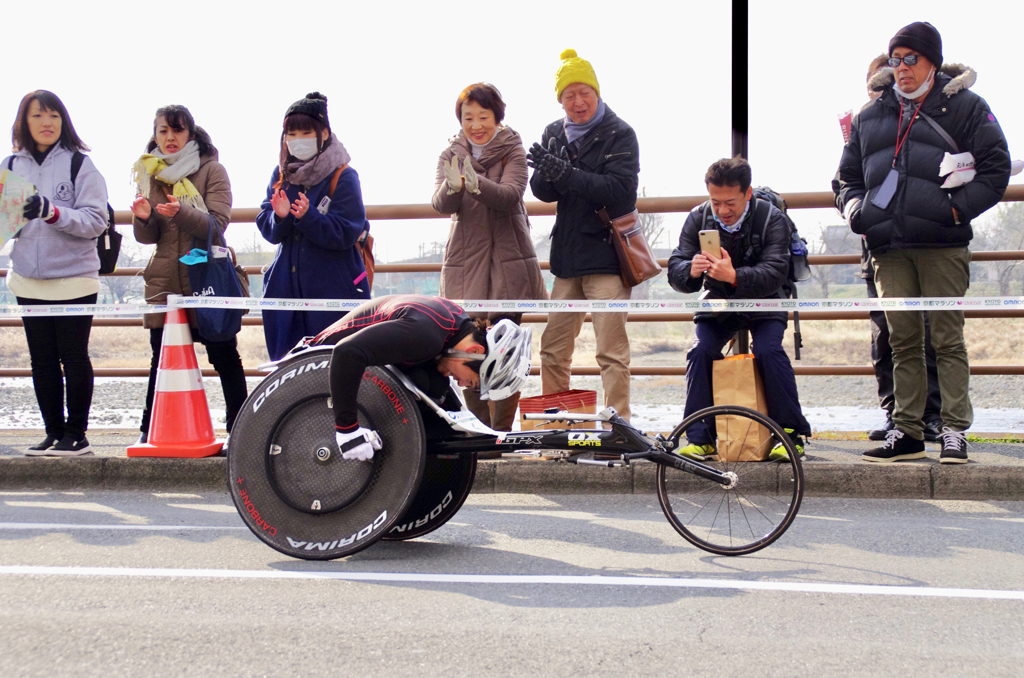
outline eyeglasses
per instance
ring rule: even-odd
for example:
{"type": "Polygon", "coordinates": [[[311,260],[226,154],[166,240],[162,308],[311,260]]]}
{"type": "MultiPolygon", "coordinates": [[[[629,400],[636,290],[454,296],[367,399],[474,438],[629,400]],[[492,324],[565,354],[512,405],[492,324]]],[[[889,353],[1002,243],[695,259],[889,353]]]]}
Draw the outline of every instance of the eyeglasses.
{"type": "Polygon", "coordinates": [[[898,68],[901,62],[901,61],[909,66],[913,66],[917,64],[920,57],[920,55],[913,54],[909,54],[901,58],[897,57],[890,57],[887,61],[888,65],[893,68],[898,68]]]}

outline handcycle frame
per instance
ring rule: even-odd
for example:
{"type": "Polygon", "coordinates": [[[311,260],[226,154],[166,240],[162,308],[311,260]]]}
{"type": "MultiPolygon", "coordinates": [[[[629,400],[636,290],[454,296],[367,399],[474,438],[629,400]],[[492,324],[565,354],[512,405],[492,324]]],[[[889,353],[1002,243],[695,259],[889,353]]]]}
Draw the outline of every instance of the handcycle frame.
{"type": "MultiPolygon", "coordinates": [[[[533,413],[523,415],[526,420],[573,423],[587,421],[611,424],[611,429],[551,429],[528,432],[498,432],[487,427],[466,409],[456,412],[445,410],[424,394],[397,368],[388,365],[387,369],[416,397],[450,425],[453,430],[470,434],[465,437],[433,440],[426,453],[436,455],[448,455],[513,450],[566,450],[570,455],[563,460],[572,463],[609,467],[628,466],[632,461],[646,460],[693,474],[729,488],[736,482],[735,475],[721,471],[711,466],[670,453],[678,442],[659,436],[648,436],[632,426],[618,415],[614,408],[609,407],[597,414],[569,413],[533,413]],[[580,456],[598,448],[604,453],[619,452],[619,460],[584,459],[580,456]]],[[[703,410],[690,416],[676,430],[685,430],[688,425],[707,415],[703,410]]],[[[735,408],[745,412],[745,408],[735,408]]]]}
{"type": "Polygon", "coordinates": [[[411,376],[395,366],[370,367],[363,375],[358,405],[361,424],[382,431],[386,448],[369,463],[343,459],[334,443],[332,406],[328,382],[329,346],[305,348],[265,367],[280,375],[268,377],[251,392],[235,423],[227,472],[233,501],[247,526],[266,544],[287,555],[307,559],[331,559],[350,555],[382,539],[388,541],[416,539],[444,525],[459,511],[472,488],[479,452],[558,450],[564,455],[555,462],[606,467],[629,467],[633,461],[654,463],[659,504],[672,527],[691,544],[717,555],[744,555],[766,547],[783,534],[794,521],[803,496],[803,472],[793,443],[778,424],[759,412],[736,406],[714,406],[689,415],[667,435],[646,433],[628,423],[610,407],[597,414],[550,412],[524,415],[531,420],[566,423],[566,428],[511,432],[496,431],[483,424],[467,407],[460,390],[449,384],[450,396],[436,400],[416,386],[411,376]],[[675,453],[689,428],[701,421],[715,440],[726,445],[725,459],[701,462],[675,453]],[[775,463],[729,462],[736,441],[746,441],[758,425],[772,436],[758,435],[758,450],[777,440],[789,455],[775,463]],[[593,429],[567,428],[577,422],[594,422],[593,429]]]}

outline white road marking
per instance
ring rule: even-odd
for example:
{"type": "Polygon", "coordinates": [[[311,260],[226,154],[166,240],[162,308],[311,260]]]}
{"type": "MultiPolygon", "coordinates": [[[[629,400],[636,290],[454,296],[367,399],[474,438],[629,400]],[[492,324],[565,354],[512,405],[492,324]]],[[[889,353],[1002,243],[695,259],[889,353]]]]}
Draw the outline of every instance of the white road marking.
{"type": "Polygon", "coordinates": [[[455,584],[590,585],[632,587],[715,589],[857,595],[876,595],[1024,601],[1024,591],[816,583],[637,577],[550,575],[482,575],[460,574],[278,571],[264,570],[233,570],[140,568],[18,566],[0,566],[0,575],[88,576],[103,577],[250,579],[332,580],[363,582],[455,584]]]}
{"type": "Polygon", "coordinates": [[[238,514],[237,510],[233,505],[217,504],[178,504],[170,503],[167,507],[211,512],[218,513],[238,514]]]}
{"type": "Polygon", "coordinates": [[[127,530],[160,531],[203,530],[248,530],[246,526],[214,526],[192,525],[154,525],[118,524],[32,523],[15,522],[17,523],[0,523],[0,530],[67,530],[71,531],[80,530],[127,530]]]}
{"type": "Polygon", "coordinates": [[[3,501],[5,505],[17,508],[37,508],[57,510],[69,510],[109,514],[113,517],[121,520],[128,524],[144,524],[148,523],[148,518],[138,515],[124,513],[115,508],[94,502],[58,502],[36,501],[3,501]]]}

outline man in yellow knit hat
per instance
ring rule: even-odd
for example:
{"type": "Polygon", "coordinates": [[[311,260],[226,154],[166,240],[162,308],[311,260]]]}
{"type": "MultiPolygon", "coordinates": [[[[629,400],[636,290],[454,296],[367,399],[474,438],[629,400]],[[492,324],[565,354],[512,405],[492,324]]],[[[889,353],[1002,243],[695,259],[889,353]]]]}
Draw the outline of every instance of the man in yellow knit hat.
{"type": "MultiPolygon", "coordinates": [[[[558,203],[550,256],[551,270],[555,278],[550,299],[629,300],[631,290],[623,283],[608,229],[596,212],[604,207],[612,219],[635,210],[639,168],[639,148],[634,130],[604,103],[594,68],[571,48],[561,52],[561,64],[555,75],[555,94],[566,115],[547,126],[539,143],[534,143],[528,154],[528,164],[535,170],[530,182],[533,193],[540,201],[558,203]]],[[[629,419],[629,373],[630,351],[626,328],[626,313],[593,313],[597,361],[601,370],[605,406],[613,406],[623,418],[629,419]]],[[[584,313],[551,313],[541,340],[542,384],[544,395],[569,390],[570,370],[576,338],[582,327],[584,313]]]]}

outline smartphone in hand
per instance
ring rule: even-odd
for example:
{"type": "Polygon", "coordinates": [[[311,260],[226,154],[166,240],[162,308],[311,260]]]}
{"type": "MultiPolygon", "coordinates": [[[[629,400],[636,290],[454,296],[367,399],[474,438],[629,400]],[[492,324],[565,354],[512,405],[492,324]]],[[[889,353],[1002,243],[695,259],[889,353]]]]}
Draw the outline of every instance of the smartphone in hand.
{"type": "Polygon", "coordinates": [[[718,229],[712,230],[703,230],[699,231],[699,240],[702,253],[709,254],[717,259],[721,259],[720,238],[718,229]]]}

